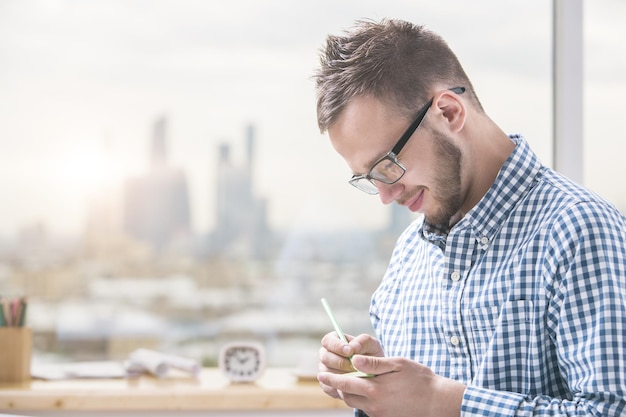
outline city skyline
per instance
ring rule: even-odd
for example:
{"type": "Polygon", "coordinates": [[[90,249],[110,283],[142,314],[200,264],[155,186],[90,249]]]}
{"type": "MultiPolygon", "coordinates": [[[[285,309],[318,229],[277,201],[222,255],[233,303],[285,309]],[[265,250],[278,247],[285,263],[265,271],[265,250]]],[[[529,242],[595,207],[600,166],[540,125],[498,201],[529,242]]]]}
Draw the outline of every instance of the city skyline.
{"type": "Polygon", "coordinates": [[[116,192],[104,187],[90,202],[87,212],[88,219],[83,235],[92,249],[102,250],[118,239],[127,237],[149,247],[157,254],[164,254],[172,251],[189,253],[217,254],[256,259],[267,257],[274,248],[274,235],[267,225],[267,199],[255,194],[253,168],[256,163],[255,146],[255,127],[249,124],[241,141],[246,147],[244,162],[236,163],[231,159],[231,143],[218,144],[218,158],[207,163],[215,172],[216,182],[215,187],[216,225],[214,229],[201,234],[190,227],[190,193],[185,169],[171,164],[169,160],[170,141],[167,117],[158,117],[153,124],[153,132],[149,142],[147,157],[150,163],[147,169],[139,175],[122,178],[116,192]]]}
{"type": "MultiPolygon", "coordinates": [[[[150,162],[146,158],[153,120],[163,116],[170,122],[170,162],[188,173],[191,201],[191,229],[205,234],[215,228],[215,169],[219,143],[231,142],[234,161],[244,160],[245,125],[257,126],[257,161],[254,170],[256,194],[267,197],[269,227],[284,230],[303,226],[322,229],[365,227],[378,229],[387,223],[390,211],[373,197],[361,195],[346,184],[350,172],[316,126],[313,75],[319,49],[327,35],[348,28],[356,18],[397,17],[424,24],[443,35],[460,57],[488,113],[507,133],[523,133],[545,163],[551,162],[551,11],[550,2],[542,0],[501,2],[490,0],[476,1],[471,7],[459,0],[433,2],[364,1],[298,3],[239,1],[228,3],[154,1],[149,8],[141,2],[2,1],[0,7],[0,142],[4,150],[0,165],[0,188],[7,194],[0,219],[0,237],[14,237],[20,230],[42,222],[54,234],[81,234],[94,188],[143,173],[150,162]]],[[[622,22],[626,15],[626,6],[617,0],[585,1],[585,183],[624,210],[626,199],[616,179],[625,176],[619,159],[625,147],[619,137],[620,99],[626,91],[620,75],[626,71],[622,22]]]]}

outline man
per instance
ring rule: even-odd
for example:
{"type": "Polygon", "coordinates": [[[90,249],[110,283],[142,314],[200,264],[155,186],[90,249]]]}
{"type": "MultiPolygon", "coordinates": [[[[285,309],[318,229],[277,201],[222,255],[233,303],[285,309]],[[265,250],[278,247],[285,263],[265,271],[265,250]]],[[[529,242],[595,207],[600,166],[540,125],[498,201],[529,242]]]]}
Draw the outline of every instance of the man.
{"type": "Polygon", "coordinates": [[[346,345],[333,332],[323,337],[318,379],[323,390],[369,417],[582,415],[613,416],[626,415],[626,220],[611,204],[541,164],[522,136],[508,136],[486,115],[468,78],[453,52],[438,35],[408,22],[385,20],[379,22],[361,21],[342,36],[329,36],[316,76],[318,124],[354,173],[349,183],[368,194],[378,194],[384,204],[395,202],[423,215],[411,224],[398,240],[385,276],[372,298],[370,314],[378,339],[365,334],[349,338],[346,345]],[[343,374],[356,369],[376,376],[365,379],[343,374]]]}

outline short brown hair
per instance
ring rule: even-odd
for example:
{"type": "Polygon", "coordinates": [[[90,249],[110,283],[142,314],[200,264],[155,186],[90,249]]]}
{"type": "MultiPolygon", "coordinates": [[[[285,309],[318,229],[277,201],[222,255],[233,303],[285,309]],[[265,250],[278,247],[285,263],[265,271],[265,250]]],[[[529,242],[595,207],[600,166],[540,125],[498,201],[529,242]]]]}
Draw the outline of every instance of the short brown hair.
{"type": "Polygon", "coordinates": [[[379,22],[367,20],[359,20],[351,30],[345,32],[343,36],[329,35],[320,55],[320,66],[314,76],[317,94],[317,114],[319,130],[324,133],[336,121],[346,104],[354,97],[360,95],[371,95],[394,106],[396,110],[409,117],[415,116],[416,106],[420,106],[429,99],[428,94],[433,87],[441,84],[451,87],[464,86],[478,108],[482,111],[470,81],[455,55],[444,40],[438,35],[422,26],[399,20],[384,19],[379,22]]]}

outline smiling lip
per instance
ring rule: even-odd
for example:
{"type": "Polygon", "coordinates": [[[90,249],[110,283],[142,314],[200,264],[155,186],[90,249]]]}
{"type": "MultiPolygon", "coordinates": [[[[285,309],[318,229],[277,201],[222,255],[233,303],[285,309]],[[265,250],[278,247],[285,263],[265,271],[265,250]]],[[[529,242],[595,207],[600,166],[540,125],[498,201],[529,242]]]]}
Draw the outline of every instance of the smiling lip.
{"type": "Polygon", "coordinates": [[[416,196],[415,198],[409,201],[406,205],[412,212],[418,212],[421,208],[423,201],[424,194],[424,190],[421,190],[416,196]]]}

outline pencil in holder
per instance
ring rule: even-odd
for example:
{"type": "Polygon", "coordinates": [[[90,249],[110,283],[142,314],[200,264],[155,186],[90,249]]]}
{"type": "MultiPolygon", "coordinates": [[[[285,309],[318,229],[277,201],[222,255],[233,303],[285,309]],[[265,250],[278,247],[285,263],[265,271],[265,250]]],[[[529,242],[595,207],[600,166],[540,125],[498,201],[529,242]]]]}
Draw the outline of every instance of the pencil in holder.
{"type": "Polygon", "coordinates": [[[30,328],[26,327],[9,326],[0,327],[0,383],[9,383],[30,381],[31,376],[32,333],[30,328]]]}

